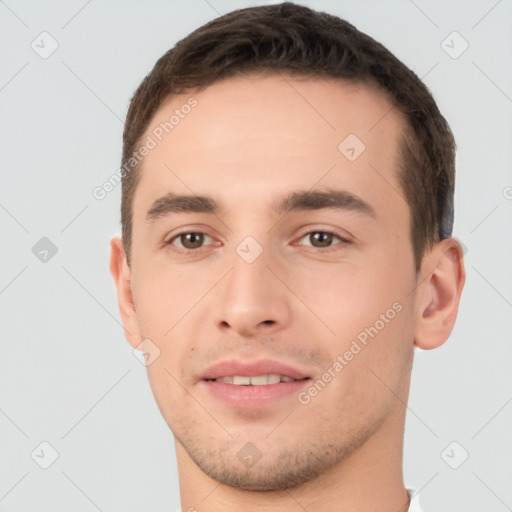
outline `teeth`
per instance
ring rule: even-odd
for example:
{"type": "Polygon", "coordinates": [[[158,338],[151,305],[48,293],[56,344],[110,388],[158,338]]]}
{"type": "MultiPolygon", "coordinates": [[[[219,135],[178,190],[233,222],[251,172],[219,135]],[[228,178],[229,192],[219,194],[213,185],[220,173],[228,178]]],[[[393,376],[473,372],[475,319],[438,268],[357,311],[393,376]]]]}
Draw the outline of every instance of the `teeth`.
{"type": "Polygon", "coordinates": [[[270,384],[276,384],[280,382],[292,382],[296,379],[286,376],[283,376],[275,374],[271,374],[267,375],[263,375],[250,377],[248,376],[241,376],[221,377],[214,380],[220,382],[236,385],[251,385],[258,386],[270,384]]]}
{"type": "Polygon", "coordinates": [[[233,379],[232,384],[237,385],[250,385],[251,383],[251,377],[241,376],[234,376],[233,379]]]}
{"type": "MultiPolygon", "coordinates": [[[[273,382],[269,382],[269,377],[265,376],[267,375],[261,375],[263,376],[258,376],[247,378],[250,380],[250,384],[253,385],[265,385],[269,383],[275,383],[273,382]]],[[[278,378],[277,382],[279,382],[279,377],[276,378],[278,378]]]]}
{"type": "Polygon", "coordinates": [[[233,378],[231,377],[223,377],[215,379],[215,381],[219,382],[230,383],[228,384],[233,384],[233,378]]]}

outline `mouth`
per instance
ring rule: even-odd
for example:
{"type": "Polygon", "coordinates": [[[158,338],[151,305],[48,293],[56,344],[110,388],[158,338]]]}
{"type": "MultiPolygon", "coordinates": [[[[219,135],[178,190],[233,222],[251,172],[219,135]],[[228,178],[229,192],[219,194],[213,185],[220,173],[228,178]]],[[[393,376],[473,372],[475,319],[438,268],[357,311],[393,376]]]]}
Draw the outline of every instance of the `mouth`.
{"type": "Polygon", "coordinates": [[[215,382],[221,382],[237,386],[262,386],[272,384],[277,384],[281,382],[293,382],[297,380],[285,375],[269,374],[270,375],[248,376],[233,376],[221,377],[214,379],[206,379],[215,382]]]}
{"type": "Polygon", "coordinates": [[[211,367],[202,375],[201,384],[210,396],[231,407],[247,409],[260,408],[265,408],[277,402],[293,399],[299,392],[311,379],[308,375],[297,369],[282,363],[270,360],[245,361],[237,360],[229,360],[218,363],[211,367]]]}

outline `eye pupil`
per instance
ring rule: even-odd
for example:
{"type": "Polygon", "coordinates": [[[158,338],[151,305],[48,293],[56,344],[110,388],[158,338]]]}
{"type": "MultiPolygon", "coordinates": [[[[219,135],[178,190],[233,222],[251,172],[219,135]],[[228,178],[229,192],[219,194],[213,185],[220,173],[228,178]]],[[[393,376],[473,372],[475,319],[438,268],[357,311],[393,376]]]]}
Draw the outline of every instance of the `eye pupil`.
{"type": "Polygon", "coordinates": [[[186,233],[181,235],[180,236],[180,241],[184,248],[192,249],[201,247],[204,241],[204,235],[200,233],[186,233]]]}
{"type": "Polygon", "coordinates": [[[326,247],[332,244],[332,241],[333,235],[329,233],[321,232],[314,232],[310,234],[310,240],[312,244],[313,245],[317,247],[326,247]]]}

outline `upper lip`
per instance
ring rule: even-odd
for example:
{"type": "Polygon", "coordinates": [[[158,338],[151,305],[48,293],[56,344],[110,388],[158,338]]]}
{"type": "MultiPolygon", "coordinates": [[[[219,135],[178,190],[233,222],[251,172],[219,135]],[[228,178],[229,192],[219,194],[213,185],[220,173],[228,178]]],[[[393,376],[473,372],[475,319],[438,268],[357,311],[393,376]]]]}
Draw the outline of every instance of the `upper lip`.
{"type": "Polygon", "coordinates": [[[231,359],[218,362],[211,366],[201,375],[201,379],[208,380],[232,376],[247,376],[251,377],[265,375],[276,374],[282,376],[287,376],[297,380],[308,378],[308,376],[299,370],[288,365],[274,360],[264,359],[244,361],[231,359]]]}

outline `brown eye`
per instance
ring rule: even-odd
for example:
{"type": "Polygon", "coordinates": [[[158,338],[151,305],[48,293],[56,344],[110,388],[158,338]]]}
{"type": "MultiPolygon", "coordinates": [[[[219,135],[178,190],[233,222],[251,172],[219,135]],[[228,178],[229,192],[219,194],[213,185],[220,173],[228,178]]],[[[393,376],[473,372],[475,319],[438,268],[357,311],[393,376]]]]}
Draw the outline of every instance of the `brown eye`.
{"type": "Polygon", "coordinates": [[[180,235],[180,241],[183,247],[189,249],[196,249],[202,246],[204,242],[204,235],[201,233],[186,233],[180,235]]]}
{"type": "Polygon", "coordinates": [[[177,235],[168,242],[171,245],[176,245],[178,248],[192,250],[201,248],[204,244],[206,240],[212,238],[203,233],[193,232],[185,232],[177,235]]]}
{"type": "Polygon", "coordinates": [[[309,234],[309,240],[312,246],[317,247],[327,247],[332,245],[333,240],[333,236],[331,233],[321,232],[313,232],[309,234]]]}
{"type": "Polygon", "coordinates": [[[347,239],[330,231],[310,231],[303,235],[300,240],[300,245],[322,249],[328,249],[332,247],[334,249],[339,249],[343,248],[351,242],[347,239]]]}

